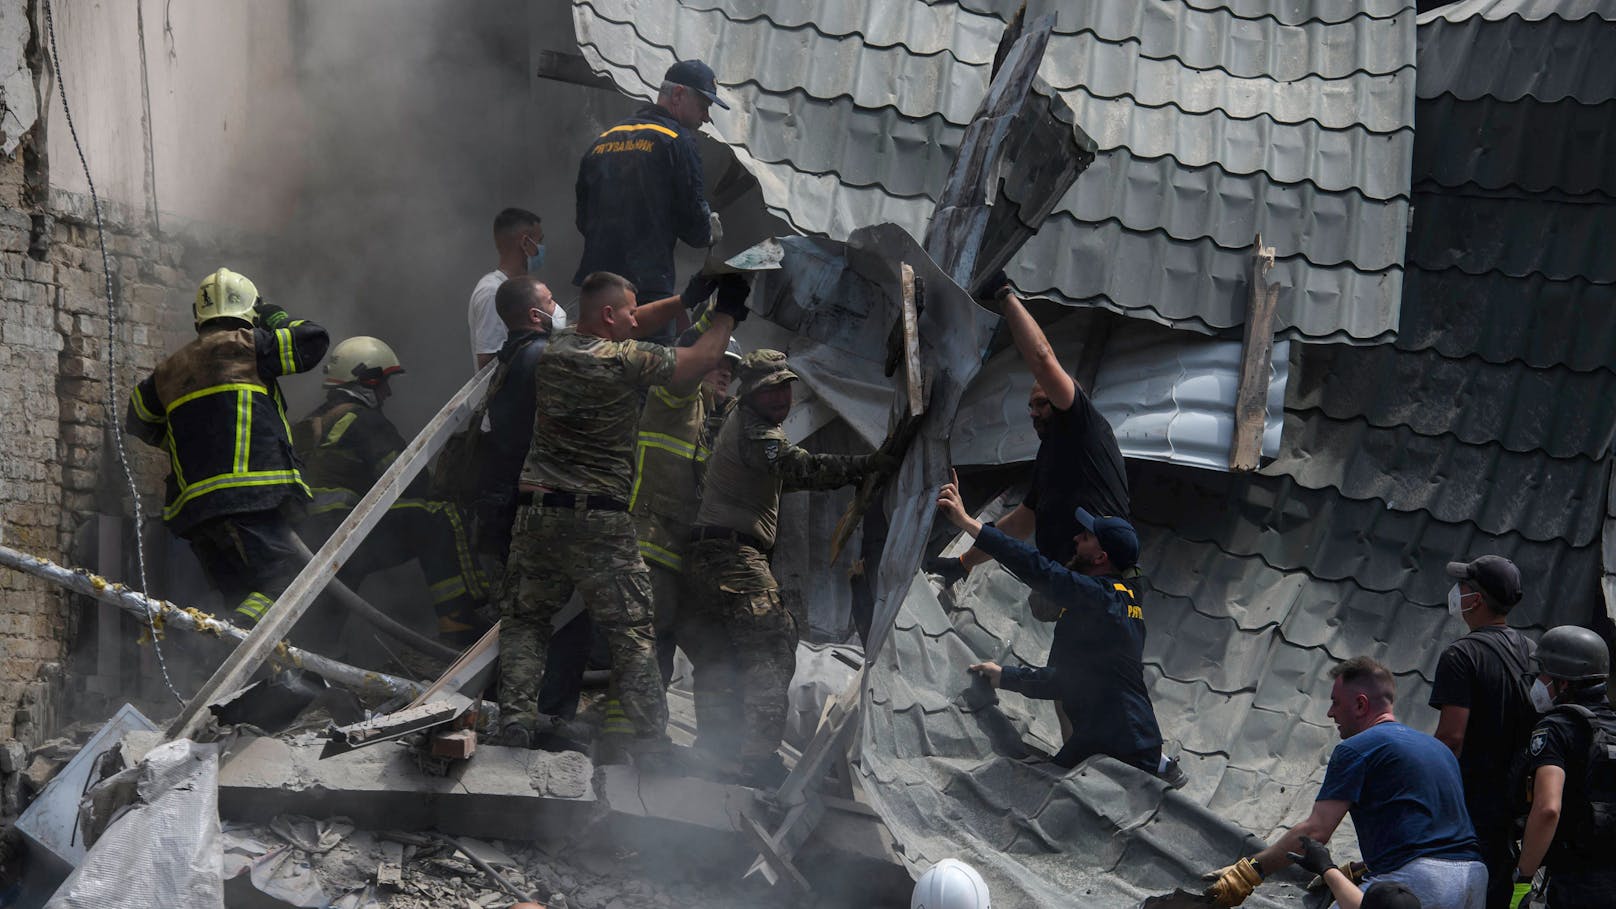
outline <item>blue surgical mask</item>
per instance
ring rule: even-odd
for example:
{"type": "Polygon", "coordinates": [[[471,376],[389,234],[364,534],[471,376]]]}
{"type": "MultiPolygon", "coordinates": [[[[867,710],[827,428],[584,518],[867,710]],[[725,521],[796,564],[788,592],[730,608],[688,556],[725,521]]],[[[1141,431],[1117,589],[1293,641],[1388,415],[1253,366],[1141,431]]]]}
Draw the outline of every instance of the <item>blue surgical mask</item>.
{"type": "Polygon", "coordinates": [[[538,270],[542,268],[545,258],[546,246],[542,244],[536,244],[535,252],[526,259],[526,269],[529,274],[535,274],[538,270]]]}

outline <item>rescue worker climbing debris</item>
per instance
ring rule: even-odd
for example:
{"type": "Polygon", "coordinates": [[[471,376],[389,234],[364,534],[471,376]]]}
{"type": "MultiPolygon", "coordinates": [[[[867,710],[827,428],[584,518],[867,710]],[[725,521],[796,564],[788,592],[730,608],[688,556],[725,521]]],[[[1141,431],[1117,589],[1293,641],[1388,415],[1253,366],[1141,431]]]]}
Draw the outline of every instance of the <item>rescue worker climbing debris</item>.
{"type": "Polygon", "coordinates": [[[791,409],[793,373],[783,352],[763,348],[746,355],[738,370],[738,407],[725,421],[708,460],[700,504],[685,561],[685,584],[677,630],[678,642],[693,664],[699,749],[724,772],[757,786],[776,786],[786,773],[777,750],[785,728],[788,686],[794,672],[798,628],[782,602],[768,560],[776,538],[781,493],[790,491],[839,488],[896,466],[896,459],[883,452],[861,455],[812,454],[789,442],[781,425],[791,409]]]}
{"type": "MultiPolygon", "coordinates": [[[[407,445],[400,432],[382,410],[392,393],[391,378],[405,371],[392,348],[377,338],[359,335],[335,345],[325,367],[326,400],[293,427],[293,441],[315,498],[299,528],[314,549],[337,528],[407,445]]],[[[476,563],[464,520],[455,504],[428,498],[428,476],[418,475],[338,573],[341,580],[354,590],[370,574],[417,558],[427,582],[440,640],[451,647],[465,647],[473,643],[489,625],[474,612],[488,598],[488,586],[476,563]]],[[[310,629],[322,628],[333,638],[340,630],[340,619],[329,611],[315,614],[310,629]]]]}
{"type": "MultiPolygon", "coordinates": [[[[636,476],[628,504],[636,522],[641,554],[650,571],[658,662],[664,686],[669,682],[674,668],[675,630],[684,558],[690,526],[700,501],[699,486],[713,439],[735,400],[728,395],[735,367],[742,359],[739,346],[732,338],[721,363],[698,383],[652,389],[642,410],[635,459],[636,476]]],[[[694,328],[681,336],[679,346],[688,347],[700,336],[694,328]]]]}
{"type": "Polygon", "coordinates": [[[641,404],[640,389],[694,382],[721,363],[734,324],[746,315],[747,282],[737,275],[720,278],[711,326],[693,346],[676,350],[632,339],[659,327],[686,307],[684,297],[669,297],[639,307],[634,285],[620,276],[601,272],[583,280],[578,327],[552,337],[536,368],[536,410],[532,444],[522,472],[511,554],[501,600],[501,740],[508,744],[531,744],[546,730],[535,701],[556,614],[576,590],[609,644],[612,661],[611,688],[634,732],[629,736],[608,728],[598,742],[597,759],[630,756],[653,767],[668,750],[666,701],[656,662],[648,575],[628,509],[641,404]]]}
{"type": "Polygon", "coordinates": [[[125,422],[128,433],[168,452],[171,470],[166,482],[163,516],[169,531],[189,542],[210,582],[223,596],[238,623],[250,625],[262,617],[301,567],[290,541],[289,511],[300,509],[311,497],[294,457],[278,377],[312,370],[321,361],[330,343],[326,330],[313,322],[292,319],[283,308],[264,301],[248,277],[221,267],[201,282],[192,308],[197,337],[160,363],[132,392],[125,422]]]}

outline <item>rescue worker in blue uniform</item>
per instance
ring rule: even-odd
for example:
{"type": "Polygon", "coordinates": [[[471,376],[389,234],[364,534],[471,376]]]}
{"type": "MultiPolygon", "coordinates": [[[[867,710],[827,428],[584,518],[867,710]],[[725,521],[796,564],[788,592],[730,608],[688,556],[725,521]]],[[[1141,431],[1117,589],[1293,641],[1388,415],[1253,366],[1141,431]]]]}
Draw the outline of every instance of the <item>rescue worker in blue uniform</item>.
{"type": "MultiPolygon", "coordinates": [[[[341,523],[406,447],[405,439],[381,408],[391,394],[390,378],[404,371],[394,351],[378,338],[358,336],[340,342],[332,351],[326,367],[327,399],[293,428],[293,439],[315,497],[301,528],[311,548],[318,548],[341,523]]],[[[415,559],[419,561],[437,617],[437,637],[448,646],[465,647],[476,641],[489,625],[475,614],[476,607],[488,599],[487,583],[476,563],[466,525],[455,503],[428,498],[428,478],[424,473],[416,478],[340,570],[339,579],[355,590],[369,574],[415,559]]],[[[329,634],[339,632],[333,612],[322,611],[329,634]]]]}
{"type": "Polygon", "coordinates": [[[1608,699],[1609,651],[1604,639],[1587,628],[1566,625],[1550,629],[1540,640],[1536,654],[1541,684],[1553,703],[1529,736],[1524,759],[1530,803],[1515,874],[1517,893],[1528,888],[1540,867],[1547,867],[1547,906],[1551,909],[1586,909],[1616,907],[1616,714],[1608,699]]]}
{"type": "Polygon", "coordinates": [[[1081,509],[1075,510],[1079,529],[1073,540],[1073,555],[1065,567],[1043,555],[1035,548],[971,517],[964,509],[956,483],[942,488],[937,504],[951,522],[975,538],[976,546],[1033,589],[1049,597],[1059,608],[1047,667],[1002,667],[991,660],[971,665],[970,671],[985,676],[991,685],[1036,699],[1060,701],[1070,718],[1073,730],[1053,760],[1057,765],[1069,768],[1096,754],[1108,755],[1152,774],[1165,774],[1161,759],[1162,739],[1143,676],[1142,655],[1146,632],[1136,579],[1123,577],[1138,561],[1139,537],[1129,522],[1117,517],[1096,517],[1081,509]]]}
{"type": "Polygon", "coordinates": [[[293,452],[278,377],[312,370],[325,355],[329,342],[326,330],[313,322],[291,319],[282,308],[264,302],[250,279],[222,267],[202,281],[192,308],[198,337],[164,360],[133,390],[126,416],[126,431],[145,442],[168,451],[171,472],[166,481],[164,521],[171,532],[189,542],[211,584],[224,596],[228,608],[247,608],[261,616],[284,590],[301,566],[290,541],[290,517],[311,498],[293,452]]]}
{"type": "MultiPolygon", "coordinates": [[[[613,272],[635,284],[640,300],[658,300],[673,295],[675,284],[674,247],[681,240],[692,247],[709,248],[715,241],[712,215],[705,197],[702,163],[695,137],[713,103],[727,110],[728,106],[717,94],[713,70],[699,59],[676,62],[666,73],[656,101],[600,134],[580,162],[576,185],[576,226],[584,238],[584,251],[572,282],[578,286],[592,272],[613,272]]],[[[647,340],[670,345],[681,327],[671,323],[647,340]]]]}

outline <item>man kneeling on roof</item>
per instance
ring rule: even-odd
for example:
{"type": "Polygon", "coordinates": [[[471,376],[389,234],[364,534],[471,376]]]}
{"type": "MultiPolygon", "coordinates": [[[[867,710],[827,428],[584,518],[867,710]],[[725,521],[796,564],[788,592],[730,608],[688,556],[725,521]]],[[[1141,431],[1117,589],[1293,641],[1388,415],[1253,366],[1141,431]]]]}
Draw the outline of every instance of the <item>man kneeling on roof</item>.
{"type": "Polygon", "coordinates": [[[1138,561],[1139,541],[1133,526],[1121,517],[1095,517],[1081,507],[1075,511],[1079,528],[1073,539],[1074,554],[1064,566],[1040,554],[1037,549],[971,517],[964,509],[956,482],[943,486],[937,504],[952,523],[975,538],[976,546],[1033,589],[1051,599],[1059,608],[1048,667],[1003,667],[991,661],[971,665],[969,671],[983,675],[995,687],[1018,692],[1030,698],[1061,701],[1072,722],[1072,733],[1052,760],[1065,768],[1102,753],[1167,779],[1176,789],[1186,781],[1175,760],[1162,760],[1162,739],[1143,677],[1142,652],[1146,631],[1135,581],[1121,577],[1138,561]]]}

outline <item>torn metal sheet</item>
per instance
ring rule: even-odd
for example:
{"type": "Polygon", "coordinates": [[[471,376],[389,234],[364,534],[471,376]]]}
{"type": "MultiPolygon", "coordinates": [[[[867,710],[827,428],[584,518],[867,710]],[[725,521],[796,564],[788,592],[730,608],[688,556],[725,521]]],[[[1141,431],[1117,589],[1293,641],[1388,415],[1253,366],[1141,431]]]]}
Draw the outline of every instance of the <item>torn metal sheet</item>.
{"type": "MultiPolygon", "coordinates": [[[[1122,453],[1127,457],[1221,470],[1227,470],[1242,347],[1240,340],[1223,340],[1128,320],[1113,327],[1107,338],[1090,398],[1112,426],[1122,453]]],[[[968,391],[954,422],[951,456],[958,465],[993,465],[1033,460],[1039,443],[1025,411],[1033,377],[1013,346],[990,358],[968,391]]],[[[1290,372],[1289,341],[1274,344],[1262,453],[1266,459],[1280,454],[1286,389],[1290,372]]],[[[1090,322],[1068,317],[1046,328],[1046,335],[1063,365],[1079,368],[1090,322]]]]}
{"type": "Polygon", "coordinates": [[[97,761],[104,752],[117,748],[126,734],[136,731],[154,732],[159,728],[133,706],[126,703],[94,734],[60,772],[56,774],[18,819],[15,826],[29,843],[31,858],[62,874],[81,864],[87,852],[87,846],[78,824],[80,798],[92,781],[91,777],[97,761]]]}
{"type": "Polygon", "coordinates": [[[325,758],[399,738],[453,721],[470,709],[477,702],[456,692],[444,692],[425,702],[402,710],[346,726],[330,728],[327,733],[328,740],[320,756],[325,758]]]}
{"type": "Polygon", "coordinates": [[[150,751],[140,765],[136,805],[114,821],[46,905],[46,909],[168,909],[175,906],[223,909],[220,833],[217,805],[218,748],[182,739],[162,744],[150,751]]]}

